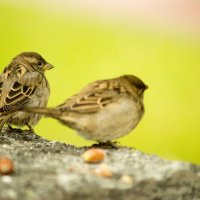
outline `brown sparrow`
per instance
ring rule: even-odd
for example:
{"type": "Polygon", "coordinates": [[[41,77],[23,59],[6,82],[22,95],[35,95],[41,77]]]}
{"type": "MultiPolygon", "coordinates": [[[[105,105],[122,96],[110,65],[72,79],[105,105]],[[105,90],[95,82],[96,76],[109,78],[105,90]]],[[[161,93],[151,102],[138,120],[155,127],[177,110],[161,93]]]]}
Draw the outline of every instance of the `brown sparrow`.
{"type": "Polygon", "coordinates": [[[144,114],[143,95],[144,92],[147,87],[140,79],[135,76],[131,75],[125,75],[120,77],[112,79],[106,80],[102,80],[94,82],[89,84],[84,88],[77,94],[68,99],[62,104],[54,108],[25,108],[26,111],[30,112],[43,114],[54,118],[58,120],[65,125],[78,131],[78,133],[87,139],[94,140],[103,143],[108,142],[121,137],[127,134],[134,129],[144,114]]]}
{"type": "Polygon", "coordinates": [[[33,131],[32,126],[36,125],[43,115],[40,114],[30,113],[19,111],[26,106],[46,107],[50,93],[50,89],[49,84],[44,74],[45,71],[54,67],[51,64],[47,63],[42,56],[37,53],[33,52],[23,52],[15,57],[8,66],[4,69],[2,74],[0,76],[0,131],[1,131],[5,123],[14,125],[18,126],[22,126],[26,125],[30,128],[28,129],[33,131]],[[7,112],[10,112],[10,114],[4,116],[2,115],[7,112]]]}

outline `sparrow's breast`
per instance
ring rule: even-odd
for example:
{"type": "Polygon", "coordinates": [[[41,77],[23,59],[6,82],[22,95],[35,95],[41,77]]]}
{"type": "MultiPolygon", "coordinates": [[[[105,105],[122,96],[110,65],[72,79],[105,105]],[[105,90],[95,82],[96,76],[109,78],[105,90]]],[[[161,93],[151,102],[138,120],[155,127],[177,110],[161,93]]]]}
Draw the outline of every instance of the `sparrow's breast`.
{"type": "Polygon", "coordinates": [[[88,139],[97,141],[102,142],[110,141],[121,137],[129,133],[133,130],[140,120],[142,116],[144,111],[141,108],[141,103],[134,101],[130,98],[126,97],[127,98],[121,97],[123,98],[119,98],[117,102],[114,102],[102,109],[98,112],[94,114],[82,115],[75,119],[76,128],[81,135],[88,139]]]}

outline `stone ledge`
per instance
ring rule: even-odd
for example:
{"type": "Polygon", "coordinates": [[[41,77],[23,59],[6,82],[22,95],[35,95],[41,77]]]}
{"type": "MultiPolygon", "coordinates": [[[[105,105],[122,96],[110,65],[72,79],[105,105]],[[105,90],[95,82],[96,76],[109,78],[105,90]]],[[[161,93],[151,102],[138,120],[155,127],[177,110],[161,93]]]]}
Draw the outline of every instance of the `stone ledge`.
{"type": "Polygon", "coordinates": [[[85,163],[80,155],[87,149],[87,147],[77,148],[74,146],[58,142],[49,141],[27,131],[17,132],[9,133],[4,132],[0,134],[0,156],[11,158],[14,162],[15,169],[13,174],[8,176],[0,176],[0,200],[44,200],[85,199],[106,200],[110,199],[141,200],[162,199],[171,200],[181,199],[190,200],[196,200],[200,199],[200,167],[189,163],[177,161],[171,161],[163,159],[157,156],[145,154],[139,151],[126,148],[114,149],[106,149],[106,157],[103,163],[109,168],[112,173],[112,177],[108,178],[95,175],[93,171],[101,166],[101,164],[89,164],[85,163]],[[132,181],[130,182],[125,182],[120,179],[123,175],[128,175],[132,181]]]}

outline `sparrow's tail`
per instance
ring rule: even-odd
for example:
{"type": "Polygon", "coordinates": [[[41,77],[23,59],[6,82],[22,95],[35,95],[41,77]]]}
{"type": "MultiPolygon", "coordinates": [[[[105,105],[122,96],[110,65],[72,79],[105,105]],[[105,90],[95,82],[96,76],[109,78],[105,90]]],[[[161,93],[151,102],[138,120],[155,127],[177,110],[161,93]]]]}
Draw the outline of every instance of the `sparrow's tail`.
{"type": "Polygon", "coordinates": [[[23,108],[23,111],[29,112],[31,113],[42,114],[48,117],[52,117],[57,119],[58,117],[62,115],[61,111],[59,109],[55,108],[50,108],[40,107],[42,108],[38,107],[26,107],[28,108],[23,108]]]}

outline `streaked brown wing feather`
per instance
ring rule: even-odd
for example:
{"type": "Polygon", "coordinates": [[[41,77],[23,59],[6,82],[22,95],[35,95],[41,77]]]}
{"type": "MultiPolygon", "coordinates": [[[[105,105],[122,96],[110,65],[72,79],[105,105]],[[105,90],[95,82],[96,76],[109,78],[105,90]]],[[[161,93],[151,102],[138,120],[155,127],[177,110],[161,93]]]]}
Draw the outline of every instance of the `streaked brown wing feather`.
{"type": "Polygon", "coordinates": [[[86,114],[89,113],[94,113],[98,111],[115,100],[115,99],[119,97],[119,91],[117,86],[117,88],[113,87],[112,86],[108,81],[100,81],[92,84],[90,84],[85,88],[77,95],[72,96],[70,99],[68,99],[62,104],[58,106],[60,109],[64,111],[64,110],[86,114]]]}
{"type": "MultiPolygon", "coordinates": [[[[16,110],[23,107],[28,101],[32,96],[34,93],[38,83],[41,82],[42,75],[41,75],[37,72],[26,72],[25,74],[24,70],[20,70],[24,73],[19,77],[12,77],[11,75],[10,79],[14,78],[13,79],[13,82],[12,80],[8,80],[9,83],[9,81],[13,84],[10,84],[10,88],[9,89],[5,89],[4,93],[6,93],[1,97],[5,99],[2,101],[3,103],[0,108],[0,112],[4,112],[12,110],[16,110]]],[[[17,68],[17,75],[16,73],[12,73],[16,76],[19,76],[19,68],[17,68]]],[[[2,90],[4,89],[2,86],[2,90]]]]}
{"type": "Polygon", "coordinates": [[[21,108],[28,100],[31,97],[35,90],[35,87],[31,87],[25,86],[16,82],[15,83],[9,92],[4,100],[4,107],[3,105],[0,109],[0,112],[3,112],[8,111],[13,109],[13,110],[21,108]],[[17,87],[19,88],[15,88],[15,85],[19,86],[17,87]],[[24,89],[24,88],[29,88],[25,90],[24,89]]]}

